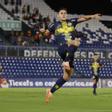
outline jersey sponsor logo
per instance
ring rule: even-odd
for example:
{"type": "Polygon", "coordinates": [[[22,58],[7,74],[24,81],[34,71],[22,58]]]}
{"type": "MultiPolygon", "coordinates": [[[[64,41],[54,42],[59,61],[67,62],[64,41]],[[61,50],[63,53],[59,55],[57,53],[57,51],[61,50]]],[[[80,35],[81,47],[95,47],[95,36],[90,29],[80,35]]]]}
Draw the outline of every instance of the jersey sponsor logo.
{"type": "Polygon", "coordinates": [[[72,26],[72,23],[70,22],[68,22],[68,26],[72,26]]]}

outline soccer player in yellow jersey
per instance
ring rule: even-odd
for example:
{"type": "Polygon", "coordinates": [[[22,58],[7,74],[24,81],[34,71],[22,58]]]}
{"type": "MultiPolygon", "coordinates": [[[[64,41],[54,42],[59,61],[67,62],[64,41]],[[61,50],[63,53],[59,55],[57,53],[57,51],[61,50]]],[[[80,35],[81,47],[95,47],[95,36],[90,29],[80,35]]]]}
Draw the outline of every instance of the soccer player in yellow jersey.
{"type": "Polygon", "coordinates": [[[86,21],[92,19],[99,19],[100,15],[100,14],[89,15],[80,17],[79,18],[75,18],[67,19],[67,10],[65,8],[61,8],[58,13],[58,15],[57,15],[59,20],[54,22],[50,24],[48,30],[41,29],[41,32],[46,32],[44,33],[48,35],[51,34],[49,33],[54,34],[55,37],[54,42],[58,49],[58,53],[61,58],[63,61],[63,63],[62,63],[64,75],[58,79],[53,87],[47,91],[46,98],[46,102],[49,102],[50,98],[51,98],[53,93],[59,89],[64,83],[70,79],[73,74],[74,70],[74,66],[73,64],[74,58],[74,54],[80,44],[81,39],[77,37],[77,34],[75,28],[78,23],[86,21]]]}
{"type": "Polygon", "coordinates": [[[98,54],[94,54],[92,64],[91,62],[91,66],[93,77],[93,94],[96,95],[97,95],[96,91],[97,85],[99,78],[100,68],[101,70],[102,64],[100,62],[99,55],[98,54]]]}

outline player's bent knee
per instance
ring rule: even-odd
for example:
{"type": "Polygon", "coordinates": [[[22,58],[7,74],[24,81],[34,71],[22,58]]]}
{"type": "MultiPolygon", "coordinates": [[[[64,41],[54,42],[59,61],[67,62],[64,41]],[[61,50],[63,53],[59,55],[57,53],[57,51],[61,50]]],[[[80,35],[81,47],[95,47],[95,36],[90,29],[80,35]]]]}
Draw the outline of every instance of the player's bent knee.
{"type": "Polygon", "coordinates": [[[78,41],[75,43],[75,47],[76,45],[77,47],[80,45],[80,41],[78,41]]]}
{"type": "Polygon", "coordinates": [[[80,40],[73,40],[72,43],[72,45],[76,46],[77,48],[80,44],[80,40]]]}
{"type": "Polygon", "coordinates": [[[64,74],[63,79],[67,81],[70,80],[71,76],[67,75],[65,75],[64,74]]]}

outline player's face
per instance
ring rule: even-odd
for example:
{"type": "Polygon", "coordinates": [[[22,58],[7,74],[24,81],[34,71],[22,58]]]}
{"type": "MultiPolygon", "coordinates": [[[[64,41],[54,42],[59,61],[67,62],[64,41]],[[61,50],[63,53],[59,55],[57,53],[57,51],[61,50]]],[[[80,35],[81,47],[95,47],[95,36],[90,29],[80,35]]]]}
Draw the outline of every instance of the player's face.
{"type": "Polygon", "coordinates": [[[94,55],[94,59],[96,62],[99,58],[99,55],[94,55]]]}
{"type": "Polygon", "coordinates": [[[67,11],[65,10],[60,10],[58,14],[58,17],[60,21],[65,21],[67,18],[67,11]]]}

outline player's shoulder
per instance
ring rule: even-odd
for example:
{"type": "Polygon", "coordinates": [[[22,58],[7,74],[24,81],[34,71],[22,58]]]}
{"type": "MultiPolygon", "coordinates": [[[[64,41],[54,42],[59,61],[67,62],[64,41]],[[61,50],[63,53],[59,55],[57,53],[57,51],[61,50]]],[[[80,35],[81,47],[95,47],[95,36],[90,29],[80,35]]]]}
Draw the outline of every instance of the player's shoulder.
{"type": "Polygon", "coordinates": [[[49,23],[48,26],[49,27],[55,26],[54,25],[53,21],[52,23],[49,23]]]}
{"type": "Polygon", "coordinates": [[[58,21],[54,21],[56,22],[52,22],[47,26],[49,27],[53,27],[58,25],[59,24],[61,23],[58,21]]]}
{"type": "Polygon", "coordinates": [[[72,18],[68,19],[68,21],[75,22],[77,22],[78,18],[72,18]]]}

